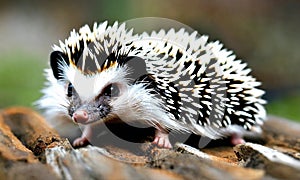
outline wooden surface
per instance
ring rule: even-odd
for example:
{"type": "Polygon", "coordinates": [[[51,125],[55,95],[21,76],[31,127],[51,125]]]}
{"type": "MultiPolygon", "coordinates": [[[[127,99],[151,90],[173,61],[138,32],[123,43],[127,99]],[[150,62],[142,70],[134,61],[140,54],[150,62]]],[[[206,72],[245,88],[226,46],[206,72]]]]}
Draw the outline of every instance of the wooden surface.
{"type": "Polygon", "coordinates": [[[134,151],[113,145],[108,144],[100,147],[90,145],[86,147],[75,149],[71,146],[68,140],[60,137],[54,129],[50,128],[45,120],[39,114],[28,108],[16,107],[0,110],[0,179],[131,179],[227,179],[300,179],[300,125],[277,117],[270,117],[263,127],[263,132],[262,136],[253,142],[233,147],[221,141],[217,141],[208,146],[201,149],[201,150],[179,143],[170,150],[157,148],[148,143],[138,145],[134,151]]]}

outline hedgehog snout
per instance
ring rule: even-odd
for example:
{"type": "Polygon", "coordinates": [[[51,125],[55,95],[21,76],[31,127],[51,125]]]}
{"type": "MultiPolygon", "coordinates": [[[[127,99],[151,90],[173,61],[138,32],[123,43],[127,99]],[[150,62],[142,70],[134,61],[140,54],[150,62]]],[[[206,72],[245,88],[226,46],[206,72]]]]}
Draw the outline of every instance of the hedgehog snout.
{"type": "Polygon", "coordinates": [[[77,123],[86,123],[88,121],[89,117],[87,112],[83,110],[77,110],[79,111],[75,111],[72,116],[73,121],[77,123]]]}

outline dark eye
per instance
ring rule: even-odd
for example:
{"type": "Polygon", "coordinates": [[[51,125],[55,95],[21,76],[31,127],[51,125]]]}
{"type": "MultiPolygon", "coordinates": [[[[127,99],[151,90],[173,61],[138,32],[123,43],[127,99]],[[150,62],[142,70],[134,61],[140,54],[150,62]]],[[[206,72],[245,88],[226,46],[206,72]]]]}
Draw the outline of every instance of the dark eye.
{"type": "Polygon", "coordinates": [[[67,96],[70,97],[73,95],[73,87],[72,83],[69,83],[67,89],[67,96]]]}
{"type": "Polygon", "coordinates": [[[105,95],[103,96],[115,97],[119,96],[120,92],[120,91],[117,85],[115,84],[112,84],[108,85],[105,89],[103,94],[105,95]]]}

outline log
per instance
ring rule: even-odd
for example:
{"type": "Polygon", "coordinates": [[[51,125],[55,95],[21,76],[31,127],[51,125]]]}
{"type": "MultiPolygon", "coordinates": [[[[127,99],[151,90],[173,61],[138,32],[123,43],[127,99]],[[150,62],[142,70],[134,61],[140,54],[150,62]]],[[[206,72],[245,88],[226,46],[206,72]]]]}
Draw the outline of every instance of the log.
{"type": "Polygon", "coordinates": [[[43,117],[38,114],[30,109],[26,108],[14,107],[16,108],[12,108],[6,109],[3,113],[4,118],[6,123],[11,129],[11,130],[22,142],[27,147],[36,155],[40,154],[44,151],[47,146],[54,142],[59,142],[60,138],[56,131],[49,126],[46,122],[43,117]]]}
{"type": "Polygon", "coordinates": [[[34,154],[31,150],[26,147],[15,135],[11,130],[9,126],[5,122],[9,119],[6,119],[8,114],[4,111],[1,111],[0,114],[0,171],[0,179],[40,179],[41,175],[45,179],[55,179],[57,175],[55,175],[50,167],[40,162],[38,158],[34,154]]]}
{"type": "MultiPolygon", "coordinates": [[[[161,149],[154,146],[150,143],[146,143],[138,145],[132,149],[114,143],[110,145],[108,140],[100,146],[90,145],[76,149],[72,147],[68,139],[61,138],[57,132],[49,126],[43,117],[31,109],[22,107],[12,107],[0,111],[0,179],[48,179],[169,179],[264,179],[300,179],[300,164],[299,149],[300,125],[281,118],[270,116],[268,120],[263,127],[263,133],[259,140],[254,143],[248,143],[232,147],[224,141],[215,141],[208,146],[201,148],[193,147],[180,143],[176,143],[174,149],[161,149]]],[[[197,145],[197,141],[191,144],[197,145]]]]}

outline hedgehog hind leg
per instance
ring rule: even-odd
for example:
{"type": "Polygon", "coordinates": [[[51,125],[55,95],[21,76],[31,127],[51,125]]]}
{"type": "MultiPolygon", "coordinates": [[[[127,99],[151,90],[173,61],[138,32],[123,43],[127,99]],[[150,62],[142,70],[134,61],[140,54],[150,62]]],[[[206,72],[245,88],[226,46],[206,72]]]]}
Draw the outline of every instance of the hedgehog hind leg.
{"type": "Polygon", "coordinates": [[[230,138],[230,140],[231,144],[235,146],[236,145],[245,143],[245,141],[242,136],[243,135],[241,135],[237,133],[233,133],[230,138]]]}
{"type": "Polygon", "coordinates": [[[169,134],[168,130],[167,130],[159,125],[157,125],[155,132],[155,136],[153,141],[152,144],[154,144],[158,146],[158,147],[165,148],[169,149],[172,148],[172,144],[170,142],[169,138],[169,134]]]}

